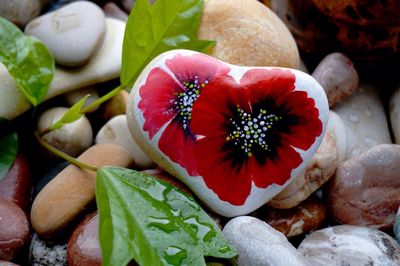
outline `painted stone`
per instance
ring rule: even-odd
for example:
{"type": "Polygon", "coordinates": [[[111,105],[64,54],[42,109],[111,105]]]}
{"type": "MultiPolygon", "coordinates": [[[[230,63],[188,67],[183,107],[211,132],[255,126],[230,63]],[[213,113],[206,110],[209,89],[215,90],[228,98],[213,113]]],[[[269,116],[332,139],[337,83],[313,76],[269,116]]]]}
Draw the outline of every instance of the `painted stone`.
{"type": "Polygon", "coordinates": [[[225,216],[235,216],[248,213],[258,208],[281,191],[304,169],[321,142],[326,128],[328,113],[328,103],[323,89],[312,77],[300,71],[274,67],[255,68],[235,66],[200,53],[184,50],[176,50],[162,54],[151,62],[142,73],[133,87],[128,104],[127,113],[128,124],[134,138],[145,153],[164,169],[188,185],[200,199],[214,211],[225,216]]]}

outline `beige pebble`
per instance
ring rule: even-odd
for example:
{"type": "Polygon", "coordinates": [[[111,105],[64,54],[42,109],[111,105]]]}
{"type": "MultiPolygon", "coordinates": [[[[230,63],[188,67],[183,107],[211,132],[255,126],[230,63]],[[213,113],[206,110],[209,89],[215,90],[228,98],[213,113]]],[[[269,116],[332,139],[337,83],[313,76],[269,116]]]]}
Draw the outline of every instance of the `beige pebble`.
{"type": "MultiPolygon", "coordinates": [[[[75,219],[78,215],[82,213],[85,209],[95,198],[95,181],[96,173],[92,171],[82,170],[73,165],[69,165],[45,186],[40,192],[34,200],[31,211],[31,220],[33,229],[42,237],[51,237],[57,235],[75,219]]],[[[99,167],[107,165],[112,165],[126,167],[132,164],[132,159],[128,151],[118,145],[110,144],[98,144],[90,148],[77,158],[84,163],[99,167]]]]}
{"type": "MultiPolygon", "coordinates": [[[[73,91],[65,94],[65,99],[67,103],[69,106],[73,106],[75,104],[87,95],[89,95],[89,96],[86,100],[84,106],[85,107],[91,104],[95,101],[99,99],[99,95],[96,90],[94,86],[91,86],[73,91]]],[[[98,106],[91,110],[89,111],[91,112],[95,112],[98,108],[98,106]]]]}
{"type": "Polygon", "coordinates": [[[115,116],[124,114],[126,113],[126,109],[129,98],[129,94],[130,93],[125,90],[121,90],[118,94],[113,97],[102,106],[102,111],[103,117],[105,120],[109,120],[115,116]]]}

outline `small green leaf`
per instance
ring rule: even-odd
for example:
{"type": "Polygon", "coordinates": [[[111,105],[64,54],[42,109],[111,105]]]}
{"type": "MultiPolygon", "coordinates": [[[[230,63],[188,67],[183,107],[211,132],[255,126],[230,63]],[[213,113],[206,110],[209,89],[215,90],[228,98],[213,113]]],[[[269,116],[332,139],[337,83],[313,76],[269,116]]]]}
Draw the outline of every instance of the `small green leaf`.
{"type": "Polygon", "coordinates": [[[206,265],[204,256],[228,259],[237,256],[236,252],[215,223],[197,203],[194,199],[170,184],[146,174],[123,168],[113,167],[103,167],[97,171],[96,197],[99,214],[99,237],[102,250],[103,265],[124,266],[133,259],[140,265],[206,265]]]}
{"type": "Polygon", "coordinates": [[[186,49],[195,50],[201,52],[208,52],[214,45],[215,41],[201,40],[197,40],[197,33],[201,18],[203,9],[203,0],[158,0],[151,6],[148,0],[137,0],[128,19],[124,37],[121,73],[121,84],[125,86],[130,87],[147,64],[155,57],[164,52],[175,49],[186,49]]]}
{"type": "Polygon", "coordinates": [[[65,124],[71,123],[77,120],[83,116],[84,115],[81,111],[81,110],[85,103],[87,99],[90,95],[89,94],[82,98],[69,109],[68,110],[61,118],[50,127],[50,131],[55,130],[60,128],[65,124]]]}
{"type": "MultiPolygon", "coordinates": [[[[18,140],[17,133],[14,131],[10,132],[7,132],[0,135],[0,181],[5,177],[16,158],[18,147],[18,140]]],[[[0,124],[2,124],[6,120],[2,118],[0,118],[0,124]]]]}
{"type": "Polygon", "coordinates": [[[53,56],[45,45],[34,37],[25,36],[18,27],[5,19],[0,17],[0,61],[7,69],[16,82],[19,88],[32,104],[35,106],[41,102],[45,97],[53,77],[55,65],[53,56]]]}

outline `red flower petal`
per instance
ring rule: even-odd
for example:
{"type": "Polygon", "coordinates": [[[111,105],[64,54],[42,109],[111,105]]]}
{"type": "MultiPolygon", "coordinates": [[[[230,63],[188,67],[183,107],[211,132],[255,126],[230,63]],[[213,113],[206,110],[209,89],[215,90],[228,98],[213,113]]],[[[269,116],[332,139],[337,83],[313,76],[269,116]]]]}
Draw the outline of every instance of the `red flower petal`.
{"type": "Polygon", "coordinates": [[[139,92],[141,99],[138,105],[139,109],[143,112],[144,120],[145,118],[143,130],[149,133],[150,140],[152,139],[162,126],[176,116],[177,111],[171,108],[171,100],[174,100],[176,94],[181,92],[185,89],[179,84],[168,74],[160,68],[153,68],[148,75],[146,82],[143,86],[139,88],[139,92]]]}

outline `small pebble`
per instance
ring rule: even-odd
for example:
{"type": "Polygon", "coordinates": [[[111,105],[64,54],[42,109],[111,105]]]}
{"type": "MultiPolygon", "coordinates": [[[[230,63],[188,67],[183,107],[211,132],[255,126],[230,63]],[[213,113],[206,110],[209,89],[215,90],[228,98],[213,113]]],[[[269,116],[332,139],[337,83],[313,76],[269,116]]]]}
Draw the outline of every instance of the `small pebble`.
{"type": "Polygon", "coordinates": [[[346,159],[359,155],[374,146],[381,144],[387,144],[392,142],[391,139],[384,109],[376,88],[367,84],[360,84],[358,90],[341,104],[336,106],[334,110],[340,117],[344,123],[346,131],[347,141],[348,145],[346,159]]]}
{"type": "Polygon", "coordinates": [[[102,112],[104,119],[108,121],[109,120],[115,116],[124,114],[126,113],[126,109],[129,98],[129,94],[130,93],[125,90],[121,90],[118,94],[113,97],[102,106],[102,112]]]}
{"type": "Polygon", "coordinates": [[[269,207],[263,209],[261,214],[258,217],[289,238],[292,237],[307,233],[321,227],[327,216],[327,212],[324,203],[316,198],[310,197],[299,205],[293,208],[289,209],[276,209],[269,207]]]}
{"type": "Polygon", "coordinates": [[[42,0],[2,0],[0,3],[0,17],[2,17],[21,27],[23,27],[30,21],[39,15],[46,1],[42,0]]]}
{"type": "Polygon", "coordinates": [[[151,168],[154,164],[152,160],[145,154],[132,137],[129,131],[128,126],[126,119],[126,115],[119,115],[114,117],[105,124],[99,131],[96,137],[96,144],[105,143],[111,143],[119,145],[123,147],[128,150],[135,163],[135,166],[140,169],[146,169],[151,168]]]}
{"type": "Polygon", "coordinates": [[[53,243],[47,242],[43,240],[35,233],[32,238],[29,253],[29,258],[32,266],[67,266],[67,262],[66,253],[67,245],[63,243],[53,243]]]}
{"type": "MultiPolygon", "coordinates": [[[[64,95],[66,101],[69,106],[72,106],[83,98],[87,95],[91,95],[86,99],[84,106],[82,107],[85,107],[91,104],[95,101],[99,99],[99,96],[94,86],[90,86],[84,88],[73,91],[70,92],[64,95]]],[[[98,105],[97,107],[91,110],[90,112],[94,112],[98,109],[98,105]]]]}
{"type": "Polygon", "coordinates": [[[30,208],[31,203],[32,185],[32,179],[29,166],[27,161],[24,155],[20,152],[19,152],[12,166],[5,177],[0,180],[0,196],[13,202],[17,204],[20,208],[26,212],[28,212],[30,208]]]}
{"type": "Polygon", "coordinates": [[[25,34],[34,36],[45,43],[52,52],[54,56],[56,63],[65,66],[79,66],[86,63],[102,42],[104,33],[106,29],[105,16],[100,7],[95,4],[88,1],[78,1],[69,4],[53,12],[41,16],[30,22],[25,29],[25,34]]]}
{"type": "Polygon", "coordinates": [[[25,246],[28,241],[29,237],[29,224],[27,219],[23,211],[17,205],[12,202],[2,198],[0,198],[0,260],[4,260],[9,261],[13,259],[17,253],[19,251],[25,246]]]}
{"type": "Polygon", "coordinates": [[[348,57],[341,53],[333,53],[328,55],[321,61],[312,74],[312,75],[321,85],[324,89],[327,95],[329,106],[332,107],[339,103],[343,102],[346,98],[352,94],[358,87],[359,80],[357,71],[355,69],[352,62],[348,57]]]}
{"type": "Polygon", "coordinates": [[[400,247],[394,239],[381,231],[370,228],[350,225],[341,225],[322,229],[310,234],[303,240],[298,249],[305,257],[314,262],[308,265],[359,265],[396,266],[400,265],[400,247]]]}
{"type": "MultiPolygon", "coordinates": [[[[84,115],[77,120],[71,123],[65,124],[60,128],[50,132],[43,135],[43,139],[48,143],[67,154],[71,156],[76,157],[89,147],[92,143],[93,136],[92,129],[91,125],[88,119],[84,115]]],[[[37,130],[39,134],[42,134],[61,118],[68,110],[68,108],[60,107],[54,107],[44,112],[39,118],[37,125],[37,130]]]]}
{"type": "Polygon", "coordinates": [[[242,216],[231,219],[222,230],[226,237],[237,250],[239,254],[238,261],[239,266],[306,266],[311,265],[309,261],[302,256],[288,241],[284,235],[266,223],[256,218],[248,216],[242,216]]]}
{"type": "Polygon", "coordinates": [[[122,20],[123,21],[127,21],[128,19],[128,14],[119,8],[116,4],[112,2],[108,2],[103,6],[103,10],[106,16],[109,17],[122,20]]]}
{"type": "Polygon", "coordinates": [[[68,242],[67,251],[68,266],[100,266],[102,261],[101,251],[99,242],[98,229],[99,231],[98,221],[98,217],[97,212],[89,215],[78,225],[72,234],[68,242]]]}
{"type": "Polygon", "coordinates": [[[337,165],[338,155],[335,141],[327,132],[320,146],[312,158],[308,165],[287,187],[271,200],[267,204],[272,207],[282,209],[286,209],[295,207],[301,202],[306,199],[326,182],[335,172],[337,165]]]}
{"type": "Polygon", "coordinates": [[[350,159],[345,162],[340,164],[334,177],[328,187],[328,205],[332,216],[340,223],[372,227],[377,229],[386,230],[391,230],[395,219],[396,213],[400,205],[400,145],[392,144],[383,144],[372,148],[359,156],[350,159]]]}

